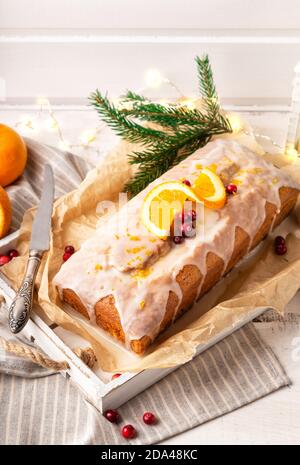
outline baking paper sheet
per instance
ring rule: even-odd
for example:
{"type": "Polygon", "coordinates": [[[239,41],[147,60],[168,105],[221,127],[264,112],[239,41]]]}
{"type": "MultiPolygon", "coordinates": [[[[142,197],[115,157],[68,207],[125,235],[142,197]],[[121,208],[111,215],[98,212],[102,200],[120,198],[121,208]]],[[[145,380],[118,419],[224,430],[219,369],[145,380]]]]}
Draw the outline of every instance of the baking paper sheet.
{"type": "MultiPolygon", "coordinates": [[[[130,143],[122,142],[98,167],[90,172],[82,184],[74,191],[55,201],[53,213],[51,247],[49,252],[44,255],[37,282],[37,286],[39,290],[37,298],[42,316],[46,316],[53,322],[83,337],[91,343],[97,355],[99,366],[105,371],[117,372],[176,366],[189,361],[194,355],[199,344],[208,344],[210,340],[227,329],[235,327],[240,322],[245,320],[255,307],[271,307],[281,313],[300,287],[300,241],[297,237],[298,233],[298,224],[295,216],[290,218],[284,227],[291,232],[287,240],[288,254],[282,257],[274,255],[271,238],[265,240],[258,250],[219,283],[155,342],[147,354],[142,357],[135,356],[99,328],[94,326],[73,310],[65,310],[52,283],[52,279],[61,266],[64,246],[71,243],[76,249],[90,236],[99,220],[96,210],[98,202],[102,200],[116,200],[124,185],[132,173],[132,169],[127,161],[127,154],[134,148],[130,143]]],[[[35,209],[31,209],[24,215],[18,247],[21,256],[10,262],[3,270],[16,289],[20,284],[26,265],[31,228],[35,209]]],[[[283,167],[300,181],[300,164],[298,160],[291,161],[278,155],[271,155],[276,164],[287,165],[283,167]]],[[[237,138],[259,152],[259,147],[252,137],[242,135],[237,138]]]]}

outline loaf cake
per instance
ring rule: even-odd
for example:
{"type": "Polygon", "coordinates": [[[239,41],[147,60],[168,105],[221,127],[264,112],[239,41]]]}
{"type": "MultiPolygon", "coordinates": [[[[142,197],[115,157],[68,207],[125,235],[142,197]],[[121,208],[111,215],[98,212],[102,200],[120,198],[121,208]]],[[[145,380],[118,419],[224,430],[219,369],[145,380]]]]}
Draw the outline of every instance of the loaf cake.
{"type": "Polygon", "coordinates": [[[113,215],[109,217],[68,261],[64,263],[54,279],[61,298],[93,323],[101,327],[136,353],[143,354],[154,339],[197,300],[208,291],[274,228],[291,212],[297,199],[299,186],[287,175],[248,148],[233,140],[217,139],[200,149],[156,180],[113,215]],[[227,195],[226,205],[218,209],[203,208],[201,219],[202,233],[176,244],[170,239],[166,240],[150,233],[141,220],[141,207],[148,192],[159,183],[186,179],[193,182],[204,167],[212,168],[225,184],[234,183],[237,187],[237,195],[227,195]],[[126,227],[122,222],[127,217],[126,227]]]}

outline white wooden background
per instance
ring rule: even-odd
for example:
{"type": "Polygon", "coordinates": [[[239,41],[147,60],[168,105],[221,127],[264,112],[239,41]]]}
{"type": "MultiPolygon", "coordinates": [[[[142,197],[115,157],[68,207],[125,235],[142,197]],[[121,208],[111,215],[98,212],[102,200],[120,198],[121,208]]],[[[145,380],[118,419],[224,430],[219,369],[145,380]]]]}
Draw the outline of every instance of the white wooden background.
{"type": "Polygon", "coordinates": [[[300,0],[102,0],[0,0],[0,95],[8,102],[30,102],[39,95],[46,95],[54,102],[84,102],[89,93],[97,87],[115,96],[128,87],[137,89],[143,86],[145,71],[150,68],[158,68],[170,79],[176,82],[186,95],[197,92],[195,70],[193,59],[197,54],[209,53],[213,65],[220,94],[225,102],[242,104],[247,103],[264,104],[289,103],[294,66],[300,59],[300,0]]]}
{"type": "MultiPolygon", "coordinates": [[[[197,92],[193,59],[196,54],[209,53],[213,66],[218,89],[223,101],[241,111],[257,132],[268,134],[282,145],[286,132],[294,66],[300,59],[300,0],[50,0],[0,0],[0,122],[12,125],[28,112],[34,121],[39,118],[39,110],[34,104],[38,96],[46,96],[54,103],[64,104],[55,106],[56,114],[69,141],[76,143],[81,132],[96,125],[98,120],[94,111],[83,106],[89,93],[97,87],[115,97],[126,88],[143,88],[145,72],[151,68],[157,68],[180,87],[187,96],[197,92]]],[[[268,321],[256,323],[256,327],[278,356],[293,382],[293,386],[279,391],[244,408],[167,441],[168,444],[298,444],[300,436],[300,385],[299,356],[293,359],[294,341],[299,345],[300,325],[299,313],[300,297],[299,292],[288,307],[286,321],[268,321]]],[[[39,120],[40,131],[29,135],[49,144],[57,145],[57,134],[44,129],[39,120]]],[[[169,88],[161,88],[161,97],[168,97],[169,88]]],[[[99,137],[103,153],[107,150],[101,133],[99,137]]]]}

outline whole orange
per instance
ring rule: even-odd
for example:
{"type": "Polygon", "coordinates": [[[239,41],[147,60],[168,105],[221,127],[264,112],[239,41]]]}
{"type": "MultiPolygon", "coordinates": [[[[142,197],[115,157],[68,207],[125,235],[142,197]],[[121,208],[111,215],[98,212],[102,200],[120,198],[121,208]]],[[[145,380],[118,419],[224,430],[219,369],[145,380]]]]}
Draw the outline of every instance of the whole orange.
{"type": "Polygon", "coordinates": [[[0,239],[5,236],[8,232],[11,224],[12,216],[12,209],[10,200],[5,190],[0,186],[0,239]]]}
{"type": "Polygon", "coordinates": [[[27,151],[26,146],[21,136],[11,128],[0,123],[0,186],[7,186],[16,180],[23,172],[26,165],[27,157],[27,151]]]}

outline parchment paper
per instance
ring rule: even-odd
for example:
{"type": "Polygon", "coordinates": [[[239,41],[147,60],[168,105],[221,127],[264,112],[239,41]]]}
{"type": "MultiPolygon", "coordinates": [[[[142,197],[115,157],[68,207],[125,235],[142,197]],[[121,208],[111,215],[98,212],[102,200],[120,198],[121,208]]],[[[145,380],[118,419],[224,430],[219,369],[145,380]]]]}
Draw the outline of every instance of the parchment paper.
{"type": "MultiPolygon", "coordinates": [[[[135,356],[99,328],[94,326],[73,310],[63,306],[52,283],[52,279],[61,266],[63,250],[66,244],[72,244],[77,250],[84,240],[91,235],[99,218],[96,213],[97,203],[102,200],[115,200],[133,171],[127,161],[127,155],[134,146],[123,141],[98,167],[90,172],[82,184],[74,191],[55,201],[53,213],[51,247],[43,259],[37,282],[39,313],[59,325],[83,337],[91,343],[96,353],[100,368],[106,371],[116,372],[175,366],[189,361],[194,355],[198,345],[207,343],[226,329],[234,327],[257,307],[271,307],[279,312],[283,312],[284,308],[300,287],[300,244],[298,224],[294,217],[289,219],[284,228],[290,231],[287,242],[288,250],[287,256],[280,257],[274,254],[271,239],[267,239],[253,254],[218,284],[153,344],[148,354],[142,357],[135,356]]],[[[35,209],[31,209],[24,215],[18,248],[22,255],[9,263],[3,271],[17,289],[21,281],[26,263],[31,229],[35,209]]],[[[278,155],[273,155],[276,164],[285,165],[282,169],[287,170],[300,181],[300,164],[298,160],[292,162],[278,155]]],[[[240,141],[261,152],[254,139],[241,134],[240,141]]]]}

